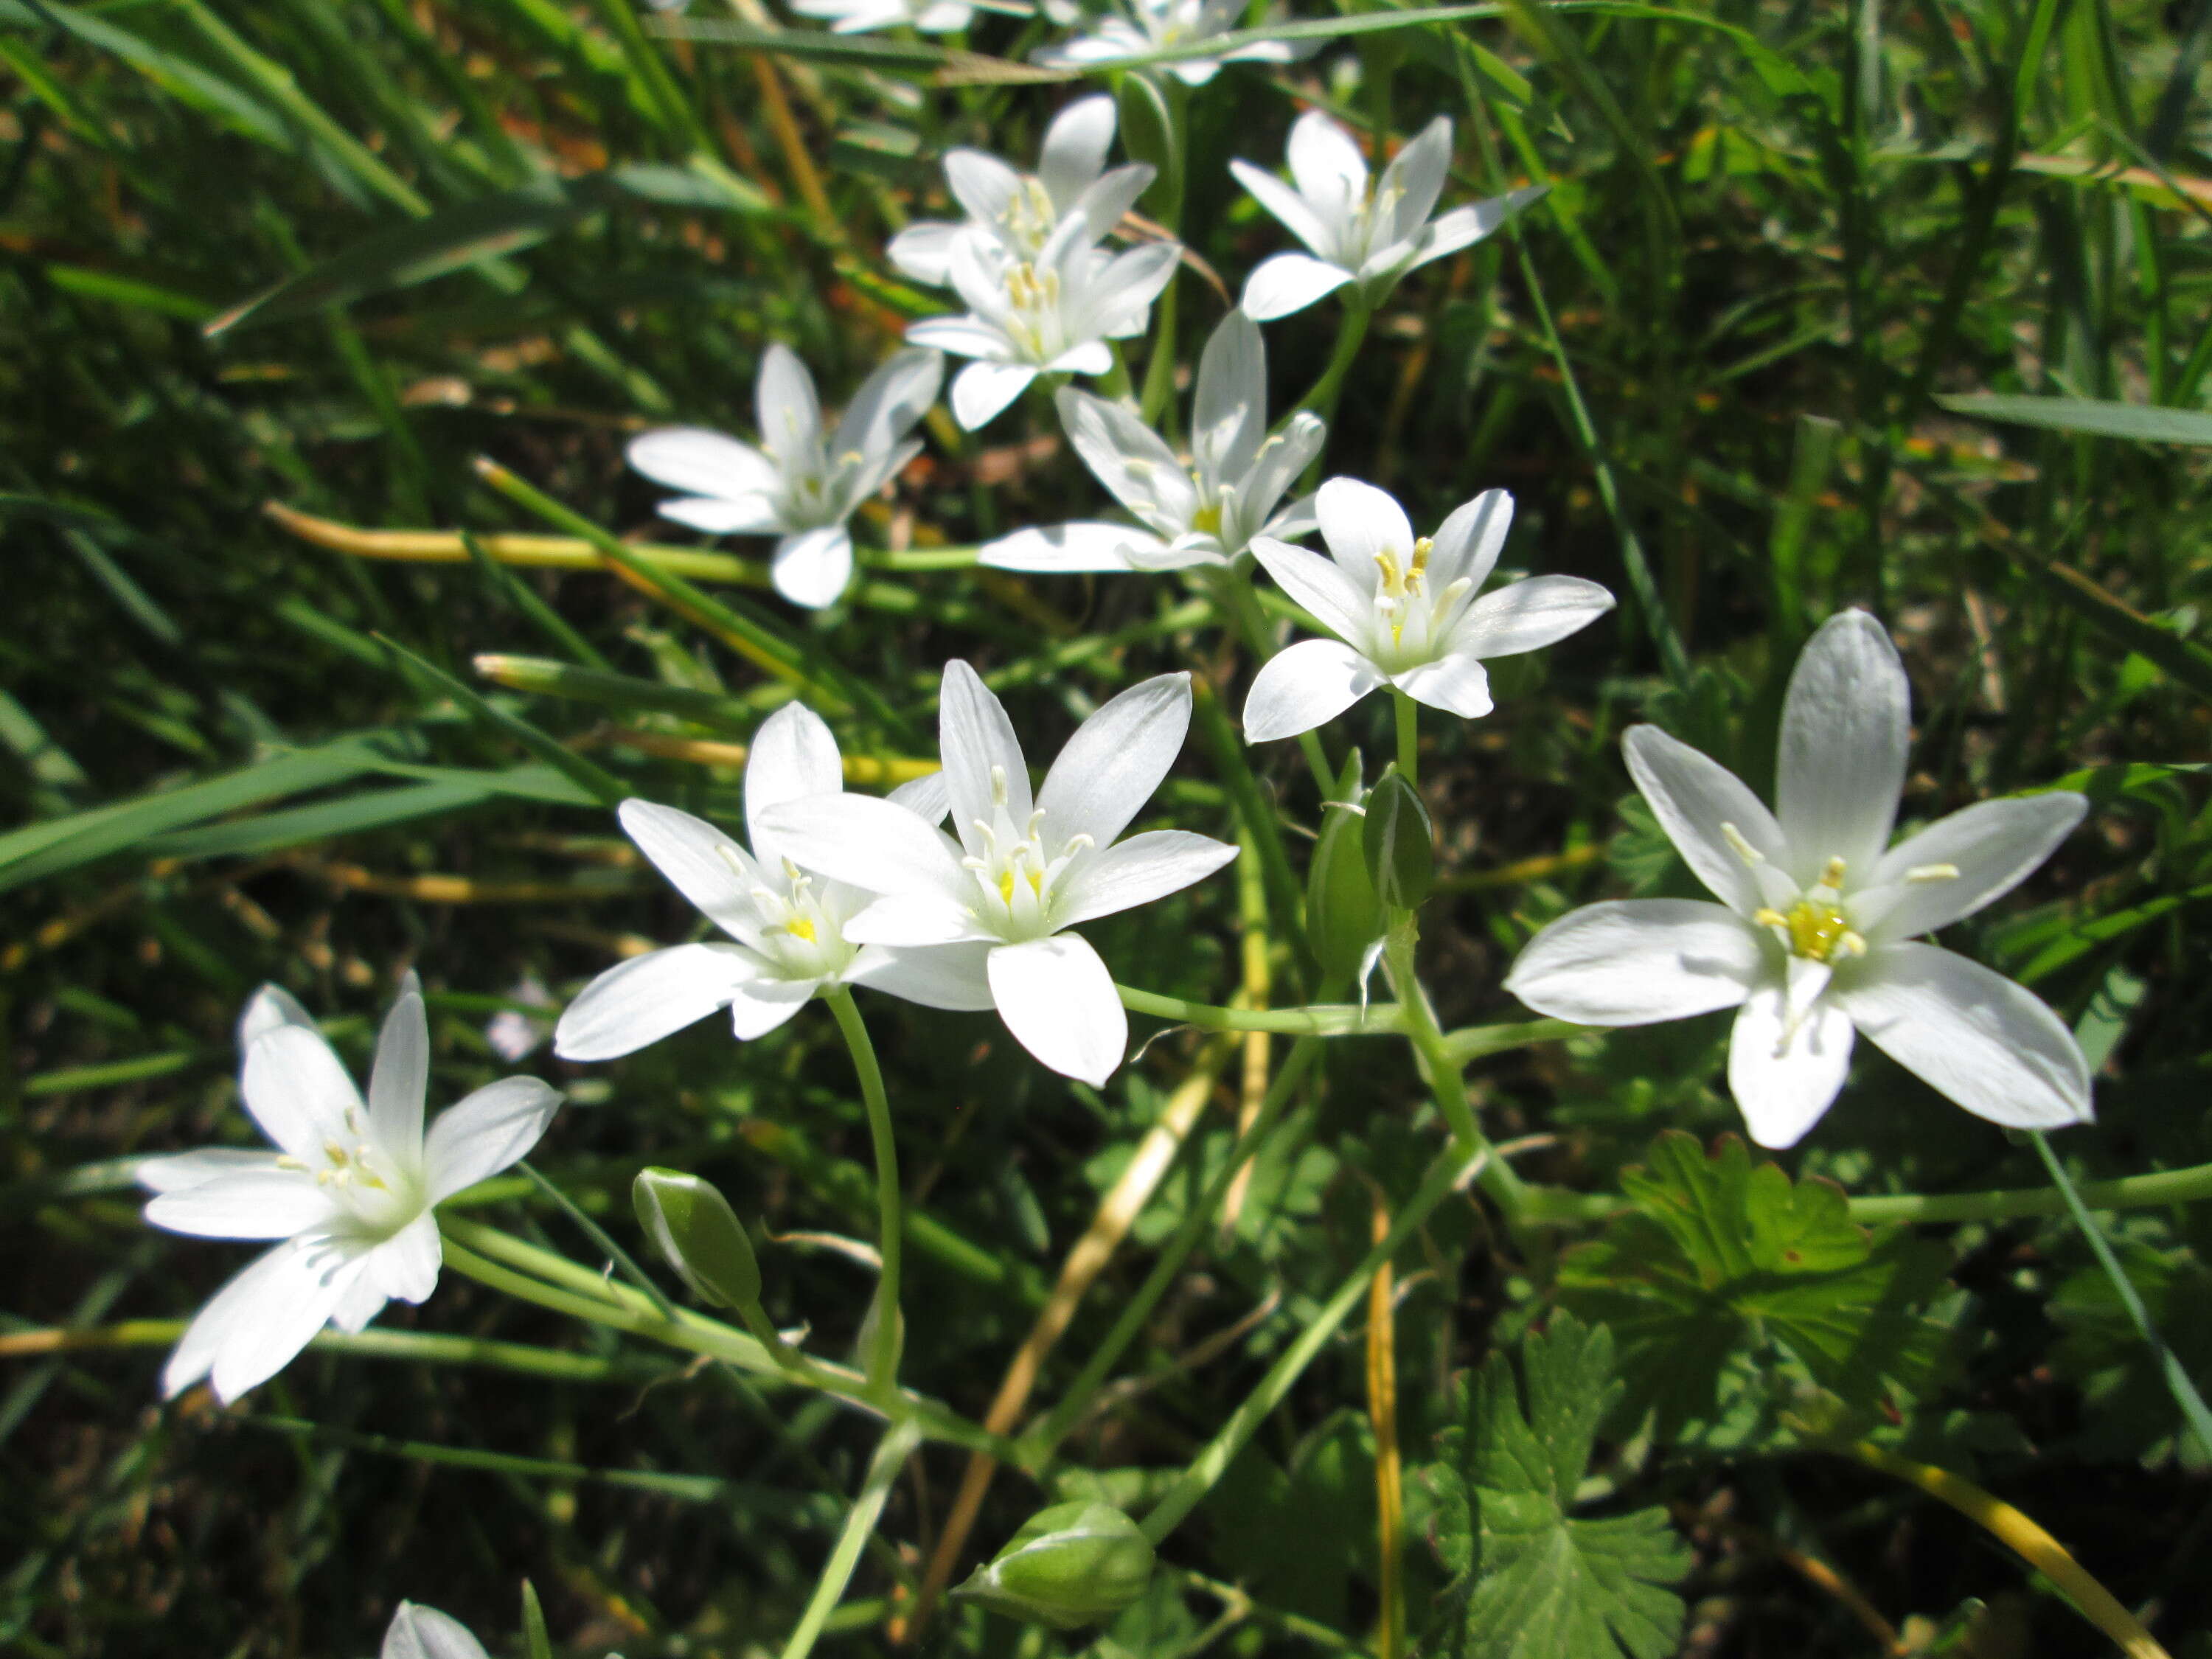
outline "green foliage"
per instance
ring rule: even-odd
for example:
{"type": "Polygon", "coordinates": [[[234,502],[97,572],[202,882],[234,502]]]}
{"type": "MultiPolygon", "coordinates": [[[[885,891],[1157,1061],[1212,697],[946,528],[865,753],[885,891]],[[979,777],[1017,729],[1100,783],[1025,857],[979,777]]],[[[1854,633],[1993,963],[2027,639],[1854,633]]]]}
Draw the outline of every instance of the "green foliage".
{"type": "Polygon", "coordinates": [[[1661,1659],[1674,1653],[1686,1610],[1675,1589],[1690,1568],[1692,1555],[1656,1506],[1601,1516],[1577,1515],[1577,1498],[1601,1423],[1621,1395],[1611,1334],[1562,1312],[1520,1344],[1519,1382],[1506,1354],[1493,1352],[1471,1383],[1461,1382],[1462,1423],[1438,1437],[1439,1460],[1425,1471],[1437,1494],[1435,1541],[1447,1567],[1460,1577],[1447,1597],[1448,1628],[1439,1649],[1461,1659],[1661,1659]]]}
{"type": "Polygon", "coordinates": [[[1618,1422],[1632,1425],[1654,1412],[1658,1433],[1670,1440],[1692,1432],[1714,1444],[1747,1443],[1771,1436],[1794,1390],[1812,1385],[1863,1407],[1924,1395],[1941,1377],[1944,1358],[1942,1331],[1922,1312],[1943,1284],[1948,1252],[1898,1230],[1880,1236],[1850,1221],[1844,1193],[1824,1179],[1794,1182],[1773,1162],[1754,1164],[1743,1140],[1723,1135],[1709,1155],[1691,1135],[1669,1130],[1651,1143],[1644,1168],[1626,1170],[1621,1185],[1632,1206],[1597,1240],[1568,1252],[1559,1266],[1560,1303],[1618,1334],[1626,1377],[1618,1422]]]}

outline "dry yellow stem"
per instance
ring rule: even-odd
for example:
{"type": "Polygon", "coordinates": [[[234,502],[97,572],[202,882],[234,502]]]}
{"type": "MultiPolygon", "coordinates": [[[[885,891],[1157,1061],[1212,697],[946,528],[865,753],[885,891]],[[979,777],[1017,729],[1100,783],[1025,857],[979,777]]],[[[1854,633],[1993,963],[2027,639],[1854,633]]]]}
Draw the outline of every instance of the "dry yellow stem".
{"type": "MultiPolygon", "coordinates": [[[[1378,1659],[1398,1659],[1403,1645],[1405,1619],[1402,1559],[1403,1510],[1402,1480],[1397,1425],[1397,1392],[1395,1357],[1395,1287],[1392,1267],[1386,1259],[1370,1280],[1365,1354],[1370,1416],[1376,1443],[1380,1598],[1376,1650],[1378,1659]]],[[[1379,1245],[1389,1237],[1391,1222],[1382,1193],[1377,1188],[1373,1200],[1372,1241],[1379,1245]]]]}
{"type": "MultiPolygon", "coordinates": [[[[442,563],[469,563],[469,554],[459,532],[428,530],[369,530],[297,511],[272,500],[264,503],[264,514],[304,541],[353,556],[392,562],[442,563]]],[[[495,533],[475,538],[488,556],[504,565],[598,571],[608,568],[608,561],[583,538],[538,534],[495,533]]],[[[631,549],[640,559],[690,580],[765,588],[771,585],[765,566],[722,553],[660,544],[637,544],[631,549]]]]}
{"type": "MultiPolygon", "coordinates": [[[[622,747],[661,757],[712,766],[741,766],[747,759],[749,745],[725,741],[688,738],[621,729],[608,732],[606,739],[622,747]]],[[[843,780],[849,785],[892,787],[939,772],[940,763],[915,757],[847,756],[842,759],[843,780]]]]}

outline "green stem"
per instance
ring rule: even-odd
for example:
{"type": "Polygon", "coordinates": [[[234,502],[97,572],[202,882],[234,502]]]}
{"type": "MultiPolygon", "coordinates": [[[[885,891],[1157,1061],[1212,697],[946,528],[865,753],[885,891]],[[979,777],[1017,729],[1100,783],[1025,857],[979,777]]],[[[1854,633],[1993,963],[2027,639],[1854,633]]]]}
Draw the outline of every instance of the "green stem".
{"type": "Polygon", "coordinates": [[[870,1462],[861,1490],[801,1619],[783,1650],[782,1659],[805,1659],[845,1592],[860,1557],[879,1518],[894,1480],[921,1438],[911,1424],[896,1422],[883,1437],[870,1462]]]}
{"type": "Polygon", "coordinates": [[[1117,994],[1126,1008],[1206,1030],[1264,1032],[1314,1037],[1404,1034],[1408,1027],[1401,1007],[1389,1006],[1364,1009],[1352,1005],[1319,1004],[1297,1008],[1267,1010],[1237,1009],[1190,1001],[1116,984],[1117,994]]]}
{"type": "Polygon", "coordinates": [[[1203,676],[1193,676],[1194,715],[1202,741],[1212,753],[1237,815],[1254,840],[1281,934],[1302,957],[1307,952],[1301,915],[1302,888],[1290,864],[1281,825],[1248,761],[1241,737],[1229,720],[1211,682],[1203,676]]]}
{"type": "MultiPolygon", "coordinates": [[[[1852,1198],[1850,1204],[1851,1218],[1863,1224],[1915,1223],[1926,1224],[1996,1221],[2069,1212],[2067,1195],[2050,1188],[1941,1194],[1899,1194],[1852,1198]]],[[[2080,1185],[2074,1189],[2085,1208],[2117,1209],[2169,1205],[2212,1200],[2212,1163],[2180,1169],[2080,1185]]]]}
{"type": "MultiPolygon", "coordinates": [[[[309,1346],[319,1352],[433,1364],[480,1365],[543,1378],[580,1382],[617,1382],[633,1386],[668,1376],[668,1362],[641,1358],[605,1358],[510,1342],[434,1333],[382,1329],[374,1327],[356,1334],[325,1329],[313,1337],[309,1346]]],[[[0,1360],[97,1349],[171,1346],[182,1336],[188,1322],[179,1320],[138,1320],[80,1329],[38,1329],[10,1332],[0,1336],[0,1360]]]]}
{"type": "MultiPolygon", "coordinates": [[[[1249,569],[1231,568],[1217,571],[1214,586],[1218,622],[1242,635],[1256,663],[1263,663],[1277,653],[1277,645],[1249,581],[1249,569]]],[[[1298,733],[1297,740],[1323,799],[1335,793],[1336,779],[1317,729],[1298,733]]]]}
{"type": "Polygon", "coordinates": [[[1327,421],[1333,419],[1343,380],[1363,342],[1372,313],[1370,307],[1350,287],[1339,291],[1346,296],[1343,313],[1332,356],[1322,374],[1293,410],[1313,410],[1327,421]]]}
{"type": "Polygon", "coordinates": [[[1409,782],[1418,787],[1419,775],[1417,704],[1406,692],[1394,685],[1390,690],[1395,708],[1398,770],[1409,782]]]}
{"type": "Polygon", "coordinates": [[[902,1334],[901,1300],[903,1228],[896,1152],[888,1102],[874,1048],[848,988],[838,986],[825,997],[851,1053],[868,1120],[876,1170],[881,1268],[875,1305],[873,1343],[866,1367],[871,1386],[888,1398],[895,1393],[902,1334]]]}
{"type": "Polygon", "coordinates": [[[2031,1131],[2031,1138],[2053,1183],[2063,1197],[2073,1222],[2091,1249],[2154,1360],[2170,1394],[2201,1448],[2212,1452],[2212,1413],[2191,1377],[2160,1334],[2142,1297],[2087,1209],[2045,1133],[2031,1131]]]}

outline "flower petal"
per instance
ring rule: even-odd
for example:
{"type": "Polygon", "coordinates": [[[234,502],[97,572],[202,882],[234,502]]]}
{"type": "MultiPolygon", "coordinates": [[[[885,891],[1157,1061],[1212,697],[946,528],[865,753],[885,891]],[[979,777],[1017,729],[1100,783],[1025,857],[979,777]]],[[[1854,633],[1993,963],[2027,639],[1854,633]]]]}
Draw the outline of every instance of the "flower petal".
{"type": "Polygon", "coordinates": [[[1561,575],[1539,575],[1510,584],[1477,599],[1452,629],[1452,648],[1486,659],[1512,655],[1543,647],[1581,629],[1614,607],[1614,596],[1601,585],[1583,579],[1561,575]]]}
{"type": "Polygon", "coordinates": [[[358,1141],[362,1098],[342,1063],[319,1034],[301,1026],[286,1025],[261,1036],[248,1052],[241,1078],[241,1092],[247,1110],[273,1144],[292,1156],[321,1164],[323,1146],[332,1140],[348,1147],[358,1141]]]}
{"type": "Polygon", "coordinates": [[[1192,443],[1195,452],[1210,459],[1219,477],[1232,483],[1250,470],[1266,433],[1267,372],[1264,338],[1256,323],[1240,308],[1231,310],[1211,334],[1201,353],[1194,392],[1192,443]]]}
{"type": "Polygon", "coordinates": [[[884,251],[891,264],[909,279],[926,285],[942,287],[947,283],[952,249],[957,239],[975,234],[969,226],[941,222],[921,222],[910,224],[892,238],[884,251]]]}
{"type": "Polygon", "coordinates": [[[1376,202],[1392,204],[1389,228],[1377,231],[1376,243],[1403,241],[1415,236],[1429,218],[1442,191],[1451,161],[1452,125],[1449,118],[1439,114],[1401,149],[1387,166],[1376,190],[1376,202]]]}
{"type": "Polygon", "coordinates": [[[1755,988],[1741,1009],[1731,1034],[1729,1073],[1729,1085],[1754,1143],[1776,1150],[1795,1145],[1828,1109],[1846,1079],[1853,1042],[1853,1021],[1832,997],[1819,997],[1793,1021],[1787,1009],[1788,994],[1778,981],[1755,988]]]}
{"type": "Polygon", "coordinates": [[[978,563],[988,567],[1043,574],[1129,571],[1133,567],[1128,551],[1133,545],[1149,550],[1164,549],[1167,544],[1148,531],[1109,523],[1080,522],[1053,526],[1028,528],[984,544],[978,550],[978,563]]]}
{"type": "Polygon", "coordinates": [[[869,892],[926,892],[963,902],[973,885],[951,842],[928,823],[888,800],[839,793],[775,805],[763,817],[788,855],[805,868],[869,892]]]}
{"type": "Polygon", "coordinates": [[[1254,537],[1249,550],[1284,590],[1327,629],[1349,643],[1363,641],[1368,636],[1372,610],[1366,592],[1335,562],[1317,554],[1267,537],[1254,537]]]}
{"type": "Polygon", "coordinates": [[[1547,926],[1522,949],[1504,981],[1504,988],[1535,1012],[1576,1023],[1606,1026],[1635,1025],[1681,1018],[1741,1004],[1753,985],[1770,972],[1766,947],[1757,931],[1728,908],[1700,900],[1605,901],[1572,911],[1547,926]]]}
{"type": "Polygon", "coordinates": [[[1250,271],[1240,297],[1240,308],[1258,323],[1276,320],[1307,308],[1352,280],[1352,272],[1319,258],[1292,252],[1273,255],[1250,271]]]}
{"type": "Polygon", "coordinates": [[[171,1398],[211,1372],[217,1397],[227,1404],[283,1368],[325,1325],[362,1270],[359,1254],[349,1254],[329,1235],[318,1232],[291,1238],[258,1257],[228,1282],[195,1316],[163,1370],[163,1395],[171,1398]]]}
{"type": "Polygon", "coordinates": [[[1122,505],[1164,533],[1179,533],[1188,527],[1200,504],[1190,476],[1162,439],[1127,409],[1074,388],[1063,388],[1054,400],[1066,434],[1088,468],[1122,505]]]}
{"type": "Polygon", "coordinates": [[[1141,833],[1111,846],[1074,867],[1054,896],[1052,924],[1062,929],[1097,917],[1133,908],[1185,888],[1215,872],[1237,857],[1237,848],[1204,836],[1178,830],[1141,833]]]}
{"type": "Polygon", "coordinates": [[[2042,1000],[2012,981],[1956,953],[1919,942],[1879,945],[1851,966],[1832,994],[1873,1042],[1942,1093],[1978,1116],[2009,1127],[2045,1129],[2092,1121],[2090,1075],[2085,1058],[2069,1030],[2042,1000]]]}
{"type": "Polygon", "coordinates": [[[781,507],[774,497],[765,493],[724,497],[676,497],[659,502],[656,509],[661,516],[708,534],[781,534],[785,527],[781,507]]]}
{"type": "Polygon", "coordinates": [[[773,494],[779,487],[780,475],[774,463],[755,447],[706,428],[680,427],[651,430],[635,438],[625,450],[629,466],[660,484],[695,495],[724,499],[773,494]]]}
{"type": "Polygon", "coordinates": [[[370,1133],[386,1155],[410,1172],[416,1169],[421,1152],[424,1109],[429,1078],[430,1043],[424,1003],[419,993],[404,993],[393,1003],[382,1028],[374,1054],[368,1093],[368,1120],[370,1133]]]}
{"type": "Polygon", "coordinates": [[[1181,752],[1191,718],[1192,695],[1188,673],[1158,675],[1117,695],[1085,720],[1055,759],[1037,797],[1046,813],[1040,830],[1054,853],[1077,835],[1089,836],[1099,849],[1105,849],[1151,799],[1181,752]]]}
{"type": "Polygon", "coordinates": [[[1509,491],[1495,489],[1485,491],[1453,511],[1442,523],[1433,538],[1428,562],[1430,591],[1437,592],[1455,580],[1467,579],[1472,588],[1480,589],[1491,575],[1510,529],[1516,504],[1509,491]]]}
{"type": "Polygon", "coordinates": [[[1852,875],[1874,871],[1887,843],[1904,780],[1909,738],[1909,684],[1889,635],[1871,615],[1856,610],[1841,612],[1821,625],[1805,647],[1790,681],[1782,718],[1778,769],[1777,816],[1788,842],[1788,871],[1802,886],[1816,881],[1829,858],[1842,857],[1852,875]]]}
{"type": "Polygon", "coordinates": [[[750,890],[765,883],[750,855],[731,837],[708,823],[679,809],[632,798],[621,804],[617,817],[626,833],[658,869],[684,896],[730,934],[748,944],[757,944],[762,920],[750,890]]]}
{"type": "Polygon", "coordinates": [[[327,1190],[302,1170],[269,1168],[238,1170],[160,1194],[145,1206],[144,1218],[149,1224],[171,1232],[205,1237],[250,1240],[287,1238],[301,1232],[327,1225],[338,1212],[327,1190]]]}
{"type": "Polygon", "coordinates": [[[381,1313],[389,1299],[378,1287],[367,1270],[357,1273],[330,1316],[330,1325],[349,1334],[357,1334],[381,1313]]]}
{"type": "Polygon", "coordinates": [[[940,769],[910,780],[890,789],[885,799],[914,813],[933,826],[941,824],[950,811],[949,787],[940,769]]]}
{"type": "MultiPolygon", "coordinates": [[[[966,366],[954,380],[951,399],[953,412],[963,428],[972,432],[988,422],[1020,397],[1037,375],[1037,366],[1024,363],[975,361],[966,366]]],[[[940,343],[947,349],[960,349],[940,338],[926,343],[940,343]]],[[[910,329],[908,338],[918,337],[910,329]]]]}
{"type": "Polygon", "coordinates": [[[988,1010],[996,1005],[988,978],[988,957],[996,941],[917,948],[874,948],[848,977],[849,981],[934,1009],[964,1012],[988,1010]]]}
{"type": "Polygon", "coordinates": [[[780,341],[769,344],[763,356],[756,386],[757,420],[763,444],[771,455],[787,461],[810,454],[819,446],[822,431],[820,408],[811,375],[797,355],[780,341]]]}
{"type": "Polygon", "coordinates": [[[434,1290],[442,1259],[441,1238],[434,1216],[427,1209],[368,1252],[363,1277],[383,1297],[419,1305],[434,1290]]]}
{"type": "Polygon", "coordinates": [[[1493,708],[1487,674],[1478,656],[1455,648],[1449,654],[1391,675],[1392,684],[1418,702],[1471,720],[1486,715],[1493,708]]]}
{"type": "Polygon", "coordinates": [[[292,994],[273,982],[260,986],[244,1008],[236,1026],[236,1043],[242,1055],[258,1036],[281,1025],[294,1024],[314,1030],[318,1023],[292,994]]]}
{"type": "Polygon", "coordinates": [[[1443,214],[1420,231],[1405,269],[1408,270],[1449,255],[1489,236],[1521,210],[1549,192],[1549,184],[1526,187],[1443,214]]]}
{"type": "Polygon", "coordinates": [[[1048,126],[1041,148],[1037,177],[1056,209],[1064,214],[1084,191],[1099,178],[1115,132],[1116,110],[1113,96],[1101,94],[1080,99],[1064,107],[1048,126]]]}
{"type": "Polygon", "coordinates": [[[1001,159],[975,149],[961,148],[948,151],[943,158],[943,168],[950,191],[971,220],[990,227],[1001,224],[1022,187],[1021,176],[1001,159]]]}
{"type": "Polygon", "coordinates": [[[1852,917],[1875,943],[1906,939],[1934,930],[1978,910],[2019,884],[2044,863],[2086,814],[2088,800],[2074,792],[2056,791],[2027,797],[1984,801],[1945,817],[1889,850],[1875,869],[1871,890],[1853,895],[1852,917]],[[1948,878],[1926,878],[1948,866],[1957,872],[1948,878]],[[1914,871],[1924,872],[1920,881],[1911,878],[1914,871]]]}
{"type": "Polygon", "coordinates": [[[1257,532],[1279,539],[1308,534],[1318,526],[1316,497],[1308,494],[1276,512],[1276,503],[1324,445],[1326,423],[1308,410],[1292,416],[1281,432],[1264,440],[1239,488],[1241,520],[1249,526],[1260,520],[1257,532]]]}
{"type": "Polygon", "coordinates": [[[936,400],[943,382],[944,360],[937,351],[910,347],[894,354],[866,379],[844,410],[832,441],[832,459],[848,454],[872,457],[889,453],[914,429],[936,400]]]}
{"type": "Polygon", "coordinates": [[[1729,840],[1723,825],[1734,830],[1761,858],[1778,864],[1786,863],[1786,845],[1773,817],[1751,791],[1723,767],[1651,725],[1634,726],[1623,738],[1623,750],[1631,775],[1662,828],[1694,873],[1723,902],[1747,918],[1766,902],[1753,871],[1729,840]]]}
{"type": "Polygon", "coordinates": [[[1362,594],[1374,594],[1379,584],[1382,556],[1389,556],[1401,570],[1409,568],[1416,537],[1402,508],[1390,494],[1358,480],[1341,477],[1327,479],[1317,492],[1316,505],[1322,536],[1334,561],[1362,594]]]}
{"type": "Polygon", "coordinates": [[[131,1175],[137,1185],[158,1194],[174,1192],[222,1177],[245,1172],[276,1170],[279,1154],[252,1148],[204,1148],[181,1154],[155,1156],[140,1160],[131,1175]]]}
{"type": "Polygon", "coordinates": [[[744,1042],[759,1038],[789,1021],[813,995],[820,982],[761,978],[734,988],[730,1002],[733,1036],[744,1042]]]}
{"type": "MultiPolygon", "coordinates": [[[[1240,159],[1230,162],[1231,173],[1266,210],[1303,242],[1319,261],[1325,261],[1336,252],[1336,239],[1330,228],[1297,191],[1271,173],[1240,159]]],[[[1248,303],[1243,308],[1258,322],[1270,319],[1267,314],[1253,310],[1248,303]]]]}
{"type": "Polygon", "coordinates": [[[1158,170],[1148,163],[1133,163],[1111,170],[1096,179],[1060,210],[1063,215],[1079,216],[1087,225],[1089,237],[1095,241],[1112,232],[1153,182],[1158,170]]]}
{"type": "Polygon", "coordinates": [[[908,326],[906,340],[916,346],[987,361],[1003,362],[1010,354],[1010,343],[1000,331],[979,318],[969,316],[943,316],[920,320],[908,326]]]}
{"type": "Polygon", "coordinates": [[[767,809],[784,802],[842,790],[842,763],[835,737],[820,716],[802,704],[793,702],[770,714],[756,730],[746,761],[744,785],[748,833],[757,863],[771,871],[781,868],[783,854],[773,834],[762,822],[767,809]]]}
{"type": "Polygon", "coordinates": [[[1383,684],[1387,678],[1375,665],[1348,645],[1334,640],[1314,639],[1296,643],[1266,663],[1253,680],[1243,707],[1242,722],[1246,740],[1254,744],[1291,737],[1321,726],[1383,684]]]}
{"type": "Polygon", "coordinates": [[[1316,108],[1303,113],[1292,125],[1286,143],[1286,161],[1298,192],[1325,222],[1342,222],[1365,199],[1370,175],[1365,158],[1350,133],[1331,117],[1316,108]]]}
{"type": "Polygon", "coordinates": [[[385,1637],[380,1659],[487,1659],[486,1650],[464,1626],[448,1615],[434,1609],[403,1601],[396,1611],[385,1637]]]}
{"type": "Polygon", "coordinates": [[[949,791],[955,831],[965,842],[975,821],[992,821],[998,789],[1003,789],[1006,813],[1018,830],[1025,825],[1034,805],[1025,758],[1003,706],[967,662],[955,658],[945,664],[942,675],[939,706],[939,735],[941,757],[949,791]]]}
{"type": "Polygon", "coordinates": [[[555,1052],[562,1059],[577,1061],[606,1060],[629,1054],[697,1021],[726,1004],[736,988],[762,973],[761,961],[739,946],[698,942],[656,951],[617,963],[592,980],[562,1012],[555,1033],[555,1052]]]}
{"type": "Polygon", "coordinates": [[[848,920],[842,930],[846,939],[854,944],[901,947],[937,946],[994,939],[997,937],[979,925],[971,908],[939,892],[911,892],[881,896],[848,920]]]}
{"type": "Polygon", "coordinates": [[[544,1133],[563,1096],[540,1079],[525,1076],[506,1078],[476,1091],[439,1115],[426,1135],[424,1157],[428,1204],[434,1205],[472,1184],[502,1171],[529,1153],[544,1133]]]}
{"type": "Polygon", "coordinates": [[[1127,1045],[1127,1018],[1105,963],[1081,936],[1064,933],[1018,944],[1000,945],[988,951],[988,973],[995,1003],[1010,1031],[1034,1057],[1053,1070],[1102,1086],[1122,1059],[1127,1045]]]}
{"type": "Polygon", "coordinates": [[[842,525],[820,527],[783,538],[775,548],[771,562],[771,577],[777,592],[788,601],[811,609],[823,609],[835,603],[848,586],[854,569],[853,545],[848,532],[842,525]]]}

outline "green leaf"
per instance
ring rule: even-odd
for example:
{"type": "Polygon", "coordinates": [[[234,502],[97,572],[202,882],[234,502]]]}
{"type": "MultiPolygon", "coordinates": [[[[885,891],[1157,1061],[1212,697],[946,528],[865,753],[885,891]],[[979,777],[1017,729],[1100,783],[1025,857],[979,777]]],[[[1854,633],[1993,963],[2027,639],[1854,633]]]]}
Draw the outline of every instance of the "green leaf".
{"type": "Polygon", "coordinates": [[[2195,446],[2212,446],[2212,412],[2091,399],[1994,394],[1964,394],[1936,397],[1936,401],[1952,412],[1991,421],[2146,442],[2164,442],[2195,446]]]}
{"type": "Polygon", "coordinates": [[[1771,1419],[1791,1392],[1813,1384],[1859,1407],[1878,1405],[1892,1389],[1917,1395],[1936,1382],[1944,1359],[1941,1329],[1918,1312],[1943,1285],[1948,1252],[1897,1230],[1878,1235],[1852,1222],[1843,1190],[1817,1177],[1795,1182],[1774,1163],[1753,1164],[1743,1140],[1724,1135],[1708,1156],[1692,1135],[1670,1130],[1652,1143],[1647,1167],[1626,1171],[1622,1185],[1633,1206],[1597,1241],[1562,1258],[1559,1281],[1561,1304],[1618,1333],[1626,1370],[1625,1422],[1656,1409],[1662,1438],[1695,1425],[1723,1441],[1742,1440],[1747,1419],[1771,1419]]]}
{"type": "Polygon", "coordinates": [[[1597,1427],[1620,1395],[1611,1333],[1560,1312],[1547,1334],[1530,1334],[1521,1344],[1522,1390],[1506,1355],[1493,1352],[1470,1389],[1462,1383],[1462,1425],[1438,1437],[1441,1458],[1427,1473],[1438,1498],[1437,1543],[1447,1567],[1462,1577],[1447,1652],[1474,1659],[1660,1659],[1674,1653],[1686,1609],[1674,1588],[1688,1571],[1692,1557],[1657,1506],[1601,1517],[1577,1517],[1576,1495],[1591,1455],[1597,1427]]]}

